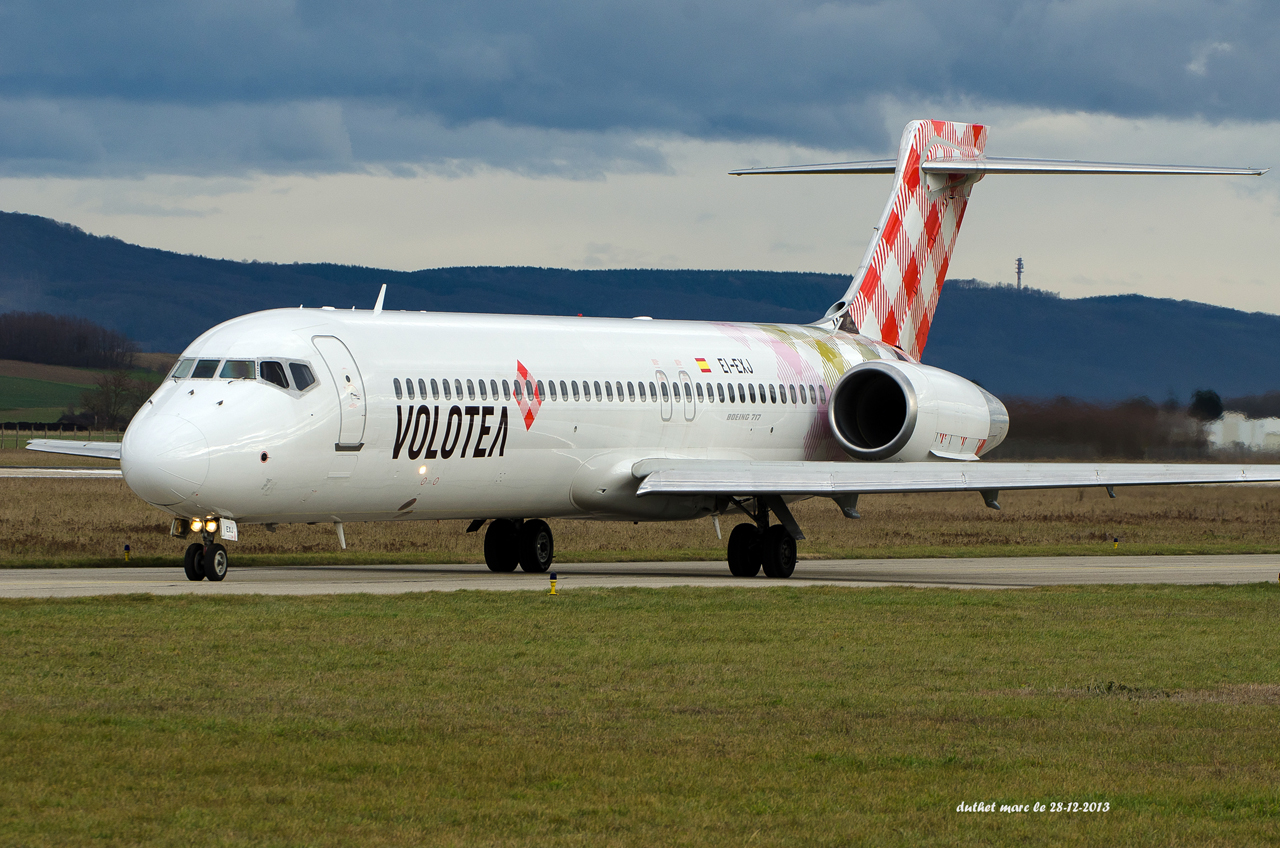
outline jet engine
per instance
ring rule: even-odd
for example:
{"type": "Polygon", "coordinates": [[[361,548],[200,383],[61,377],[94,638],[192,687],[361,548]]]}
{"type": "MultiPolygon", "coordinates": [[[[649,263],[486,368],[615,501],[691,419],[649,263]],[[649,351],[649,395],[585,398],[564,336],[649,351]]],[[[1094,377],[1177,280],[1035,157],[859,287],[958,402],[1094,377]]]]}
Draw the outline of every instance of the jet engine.
{"type": "Polygon", "coordinates": [[[976,459],[998,445],[1007,435],[1009,420],[1006,408],[996,397],[975,384],[949,372],[913,362],[880,360],[864,362],[846,371],[831,392],[828,414],[830,426],[841,446],[850,456],[862,460],[920,461],[936,457],[947,459],[976,459]]]}

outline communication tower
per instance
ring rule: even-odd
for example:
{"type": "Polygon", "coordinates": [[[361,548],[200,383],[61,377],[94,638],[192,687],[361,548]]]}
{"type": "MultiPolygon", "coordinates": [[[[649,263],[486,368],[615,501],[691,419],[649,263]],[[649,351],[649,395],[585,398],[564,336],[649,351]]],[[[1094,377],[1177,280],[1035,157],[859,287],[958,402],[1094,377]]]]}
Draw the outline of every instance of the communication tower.
{"type": "Polygon", "coordinates": [[[1016,284],[1017,290],[1021,290],[1021,279],[1024,268],[1024,263],[1022,258],[1018,257],[1016,261],[1016,267],[1017,282],[1016,284]]]}

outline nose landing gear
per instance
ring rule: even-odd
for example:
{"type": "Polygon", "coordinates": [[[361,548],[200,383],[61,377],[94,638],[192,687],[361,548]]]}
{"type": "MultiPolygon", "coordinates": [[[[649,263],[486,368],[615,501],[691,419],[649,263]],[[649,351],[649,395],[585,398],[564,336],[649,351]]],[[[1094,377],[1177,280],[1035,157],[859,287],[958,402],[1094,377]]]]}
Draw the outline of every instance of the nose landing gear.
{"type": "MultiPolygon", "coordinates": [[[[192,529],[199,522],[202,541],[190,544],[186,549],[183,562],[184,572],[188,580],[198,582],[206,578],[212,582],[222,581],[227,573],[229,562],[226,548],[215,541],[214,531],[219,526],[215,520],[202,521],[198,519],[191,520],[192,529]]],[[[181,519],[176,519],[171,529],[171,535],[186,537],[186,523],[181,519]]]]}
{"type": "Polygon", "coordinates": [[[753,577],[763,569],[766,577],[777,579],[789,578],[794,572],[797,559],[796,541],[804,537],[782,498],[776,497],[756,497],[756,510],[752,511],[739,499],[731,499],[733,504],[754,519],[754,523],[738,524],[731,533],[728,544],[727,557],[731,574],[738,577],[753,577]],[[768,520],[771,508],[781,523],[771,527],[768,520]]]}

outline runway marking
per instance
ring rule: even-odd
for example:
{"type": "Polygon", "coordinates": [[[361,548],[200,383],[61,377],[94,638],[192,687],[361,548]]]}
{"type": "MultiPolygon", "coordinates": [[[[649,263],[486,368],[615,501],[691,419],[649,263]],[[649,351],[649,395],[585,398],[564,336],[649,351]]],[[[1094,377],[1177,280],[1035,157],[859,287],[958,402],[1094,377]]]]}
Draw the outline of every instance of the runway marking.
{"type": "Polygon", "coordinates": [[[0,478],[84,479],[89,478],[122,478],[122,471],[118,468],[84,467],[0,467],[0,478]]]}
{"type": "MultiPolygon", "coordinates": [[[[891,586],[966,589],[1012,589],[1038,586],[1135,583],[1222,584],[1274,582],[1280,569],[1280,555],[1198,556],[987,558],[801,561],[793,579],[733,578],[722,562],[650,563],[578,563],[557,567],[559,593],[571,593],[575,588],[628,586],[654,588],[681,586],[772,588],[827,585],[860,588],[891,586]]],[[[234,561],[226,579],[218,583],[186,581],[176,560],[173,568],[0,569],[0,597],[63,597],[145,593],[161,595],[196,594],[215,595],[238,594],[303,595],[360,593],[389,594],[434,591],[487,590],[546,591],[550,584],[547,574],[493,574],[482,565],[291,566],[235,568],[234,561]]]]}

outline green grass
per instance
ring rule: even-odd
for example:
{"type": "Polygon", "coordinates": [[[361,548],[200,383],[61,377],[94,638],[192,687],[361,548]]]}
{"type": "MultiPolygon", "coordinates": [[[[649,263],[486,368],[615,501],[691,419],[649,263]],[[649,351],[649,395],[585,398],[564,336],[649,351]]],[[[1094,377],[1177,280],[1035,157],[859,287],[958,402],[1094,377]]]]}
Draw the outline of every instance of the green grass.
{"type": "Polygon", "coordinates": [[[92,387],[18,377],[0,376],[0,409],[41,408],[65,408],[69,405],[79,406],[83,392],[92,387]]]}
{"type": "Polygon", "coordinates": [[[1261,585],[1232,587],[1101,587],[1008,591],[794,589],[567,590],[564,594],[460,592],[394,596],[120,598],[0,602],[0,842],[25,845],[358,844],[717,845],[1260,844],[1280,839],[1280,654],[1272,648],[1280,588],[1261,585]],[[958,814],[957,803],[1106,801],[1107,813],[958,814]]]}

